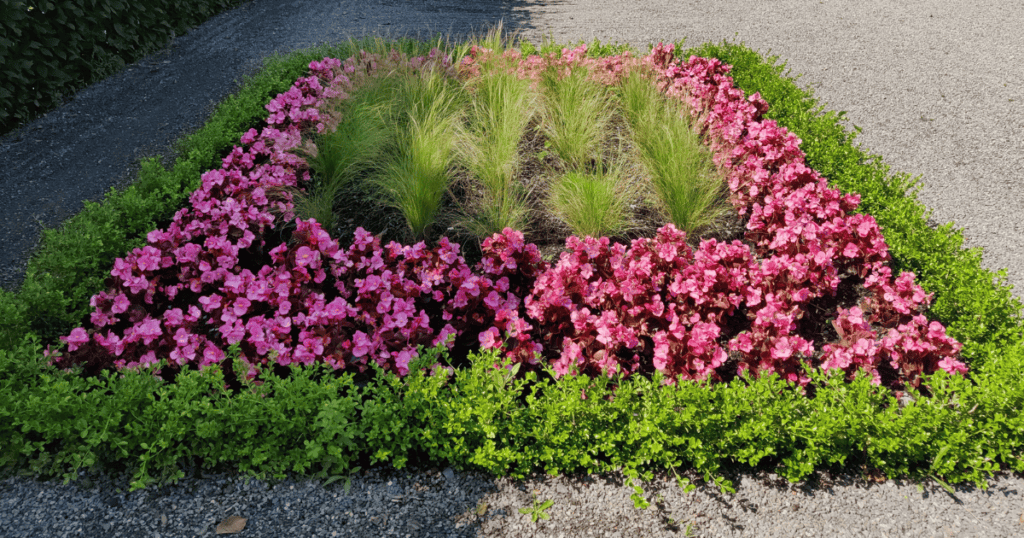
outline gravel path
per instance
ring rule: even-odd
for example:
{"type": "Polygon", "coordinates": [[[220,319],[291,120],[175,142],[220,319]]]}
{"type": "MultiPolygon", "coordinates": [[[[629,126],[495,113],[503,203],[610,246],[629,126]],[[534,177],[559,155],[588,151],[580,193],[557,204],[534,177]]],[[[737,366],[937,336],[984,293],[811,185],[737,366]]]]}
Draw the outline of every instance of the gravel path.
{"type": "MultiPolygon", "coordinates": [[[[82,91],[62,107],[0,141],[0,276],[0,284],[10,290],[22,280],[27,253],[38,241],[40,226],[53,227],[81,209],[83,200],[98,200],[109,187],[130,181],[141,156],[160,155],[170,164],[172,141],[202,125],[213,109],[264,56],[375,31],[465,34],[502,20],[536,42],[543,34],[561,42],[597,39],[642,45],[686,36],[690,44],[728,39],[780,55],[829,108],[847,111],[847,119],[864,130],[858,141],[897,170],[924,176],[919,199],[934,210],[933,222],[955,221],[964,231],[967,247],[983,246],[986,268],[1007,268],[1017,297],[1024,297],[1024,226],[1015,217],[1024,207],[1024,40],[1024,12],[1015,1],[806,1],[672,0],[622,1],[342,0],[333,2],[256,0],[214,18],[121,73],[82,91]]],[[[1003,473],[993,479],[987,492],[964,486],[951,495],[929,480],[921,493],[915,485],[891,481],[878,485],[848,475],[822,476],[814,483],[793,485],[751,471],[730,477],[739,493],[722,497],[712,485],[686,495],[670,482],[656,481],[645,489],[664,498],[647,511],[634,509],[627,488],[615,477],[544,477],[522,483],[445,470],[393,471],[378,469],[355,478],[348,494],[338,483],[325,487],[304,479],[271,485],[224,474],[184,479],[178,485],[123,494],[124,484],[100,475],[66,485],[20,477],[0,480],[0,536],[213,536],[216,524],[232,514],[248,519],[239,536],[674,536],[684,536],[688,520],[695,536],[1024,536],[1024,477],[1003,473]],[[533,523],[517,509],[531,505],[534,497],[554,500],[549,519],[533,523]]]]}
{"type": "Polygon", "coordinates": [[[796,484],[763,472],[731,475],[737,495],[723,495],[714,487],[701,486],[687,495],[667,476],[644,485],[655,501],[648,510],[636,510],[621,476],[544,477],[520,482],[446,470],[397,471],[379,468],[355,477],[347,494],[340,482],[321,487],[317,481],[290,479],[274,484],[219,474],[181,480],[177,485],[146,489],[127,494],[119,492],[126,482],[96,475],[67,485],[12,478],[0,482],[0,535],[7,537],[213,537],[218,524],[233,516],[247,519],[239,536],[368,537],[384,536],[415,537],[682,537],[691,524],[690,536],[717,537],[883,536],[896,537],[1011,537],[1024,535],[1021,495],[1024,478],[1004,475],[993,481],[988,490],[957,487],[952,495],[933,483],[919,491],[916,485],[893,481],[872,485],[851,477],[821,474],[816,485],[796,484]],[[555,501],[546,512],[551,519],[534,522],[518,509],[532,506],[535,499],[555,501]]]}

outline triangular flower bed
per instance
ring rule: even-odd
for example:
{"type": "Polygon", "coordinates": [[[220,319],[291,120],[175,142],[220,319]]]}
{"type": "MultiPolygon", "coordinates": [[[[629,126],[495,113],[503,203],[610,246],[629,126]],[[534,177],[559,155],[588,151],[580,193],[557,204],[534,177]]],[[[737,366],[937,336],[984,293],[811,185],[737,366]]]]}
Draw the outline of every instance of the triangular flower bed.
{"type": "Polygon", "coordinates": [[[294,214],[290,196],[280,190],[310,181],[305,161],[289,151],[303,144],[303,134],[330,128],[332,119],[317,111],[324,101],[343,97],[379,69],[403,63],[415,69],[442,69],[451,76],[468,73],[487,50],[475,48],[459,67],[435,51],[425,58],[371,55],[309,63],[311,74],[266,105],[271,114],[263,131],[250,130],[218,169],[203,173],[201,186],[168,228],[149,233],[147,245],[116,261],[107,291],[93,296],[90,323],[65,336],[66,352],[48,352],[59,366],[84,365],[89,375],[103,368],[145,366],[169,360],[162,373],[167,380],[182,368],[219,365],[232,374],[226,351],[234,347],[250,368],[237,374],[253,379],[270,363],[285,366],[323,361],[339,369],[365,370],[370,361],[404,376],[419,346],[501,347],[512,360],[527,366],[552,365],[556,374],[646,374],[660,370],[671,380],[728,380],[746,369],[757,374],[775,373],[804,387],[809,381],[803,365],[844,371],[850,379],[859,367],[896,393],[939,369],[964,375],[968,368],[957,359],[960,345],[923,314],[931,300],[908,273],[892,276],[887,248],[873,217],[855,214],[857,195],[840,196],[819,173],[805,166],[797,138],[762,116],[768,105],[757,93],[746,99],[727,75],[729,67],[705,58],[673,59],[673,47],[659,45],[646,57],[586,58],[586,47],[563,50],[560,58],[510,55],[522,77],[530,77],[549,62],[590,66],[594,78],[610,85],[631,69],[649,69],[663,93],[687,102],[709,142],[716,164],[727,172],[732,205],[747,221],[746,242],[702,241],[695,250],[671,224],[631,245],[613,244],[606,238],[569,238],[559,262],[549,266],[519,232],[508,229],[483,243],[483,259],[471,268],[459,254],[458,246],[442,238],[436,246],[387,244],[360,229],[345,250],[314,221],[295,220],[295,230],[286,241],[269,241],[294,214]]]}

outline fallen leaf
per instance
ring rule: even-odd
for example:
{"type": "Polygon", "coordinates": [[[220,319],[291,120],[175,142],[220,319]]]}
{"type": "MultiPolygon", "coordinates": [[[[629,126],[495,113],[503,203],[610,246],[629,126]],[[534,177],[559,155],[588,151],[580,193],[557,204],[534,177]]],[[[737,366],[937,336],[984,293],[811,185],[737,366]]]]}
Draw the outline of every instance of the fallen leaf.
{"type": "Polygon", "coordinates": [[[229,516],[219,523],[216,528],[216,534],[235,534],[241,532],[244,528],[248,519],[237,516],[229,516]]]}
{"type": "Polygon", "coordinates": [[[486,512],[488,507],[488,503],[481,503],[477,505],[476,514],[479,516],[483,516],[486,512]]]}
{"type": "Polygon", "coordinates": [[[885,483],[887,479],[886,475],[880,470],[876,468],[868,468],[864,465],[860,466],[864,472],[864,478],[865,480],[877,483],[885,483]]]}

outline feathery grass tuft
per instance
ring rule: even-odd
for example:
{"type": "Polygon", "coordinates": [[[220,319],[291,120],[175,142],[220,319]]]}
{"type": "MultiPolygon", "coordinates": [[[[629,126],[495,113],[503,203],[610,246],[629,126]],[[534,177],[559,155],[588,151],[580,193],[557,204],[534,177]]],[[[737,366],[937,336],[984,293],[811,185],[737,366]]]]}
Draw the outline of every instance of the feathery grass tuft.
{"type": "Polygon", "coordinates": [[[548,68],[542,73],[541,82],[545,105],[545,111],[542,129],[556,154],[573,169],[582,173],[587,172],[592,163],[600,160],[599,152],[604,139],[604,131],[611,118],[610,95],[604,86],[590,80],[588,70],[578,66],[565,76],[558,69],[548,68]]]}
{"type": "Polygon", "coordinates": [[[731,209],[726,203],[725,182],[714,166],[711,156],[692,127],[686,111],[681,102],[665,97],[648,79],[634,71],[625,78],[617,89],[617,95],[622,106],[622,112],[629,124],[633,140],[638,147],[641,159],[651,176],[651,182],[660,208],[674,225],[690,234],[712,223],[731,209]]]}
{"type": "Polygon", "coordinates": [[[327,230],[333,230],[336,222],[335,208],[339,192],[359,177],[372,172],[383,151],[394,136],[386,127],[383,117],[385,106],[366,99],[364,94],[337,110],[335,117],[341,118],[335,130],[313,135],[313,151],[306,150],[302,152],[313,173],[313,184],[304,192],[294,192],[293,199],[297,216],[303,219],[313,218],[327,230]]]}
{"type": "Polygon", "coordinates": [[[597,238],[608,236],[621,236],[632,227],[630,204],[632,197],[632,190],[622,177],[619,170],[614,168],[609,171],[598,171],[594,173],[568,172],[554,181],[550,188],[548,203],[550,212],[568,226],[577,237],[589,236],[597,238]]]}
{"type": "Polygon", "coordinates": [[[475,187],[481,191],[480,201],[463,221],[463,227],[478,238],[486,238],[508,227],[519,230],[527,230],[530,212],[527,206],[525,188],[516,179],[520,164],[519,144],[535,112],[537,97],[527,81],[504,69],[498,68],[486,72],[476,79],[468,82],[467,89],[474,97],[469,109],[469,124],[457,149],[462,162],[472,177],[470,188],[475,187]]]}
{"type": "Polygon", "coordinates": [[[390,157],[384,165],[382,173],[375,177],[373,182],[383,203],[399,210],[405,218],[415,240],[425,239],[430,228],[436,221],[442,201],[450,182],[449,168],[453,160],[453,146],[458,132],[464,96],[460,86],[440,72],[429,69],[417,74],[399,77],[386,77],[383,84],[376,87],[379,96],[386,99],[390,93],[390,109],[395,131],[395,143],[390,157]]]}

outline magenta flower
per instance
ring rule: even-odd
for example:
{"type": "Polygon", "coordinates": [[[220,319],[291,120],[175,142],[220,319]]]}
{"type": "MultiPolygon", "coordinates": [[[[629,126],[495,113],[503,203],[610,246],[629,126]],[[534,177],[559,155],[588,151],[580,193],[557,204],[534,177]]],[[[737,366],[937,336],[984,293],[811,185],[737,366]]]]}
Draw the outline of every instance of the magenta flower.
{"type": "Polygon", "coordinates": [[[362,357],[367,355],[372,351],[374,346],[366,334],[361,331],[356,331],[353,337],[353,345],[352,354],[356,357],[362,357]]]}
{"type": "Polygon", "coordinates": [[[495,327],[491,327],[480,334],[479,339],[481,345],[481,349],[492,349],[501,347],[502,343],[499,330],[495,327]]]}
{"type": "Polygon", "coordinates": [[[79,346],[89,342],[89,337],[84,328],[79,327],[71,331],[71,333],[66,337],[61,337],[60,339],[69,343],[68,351],[75,351],[79,346]]]}

